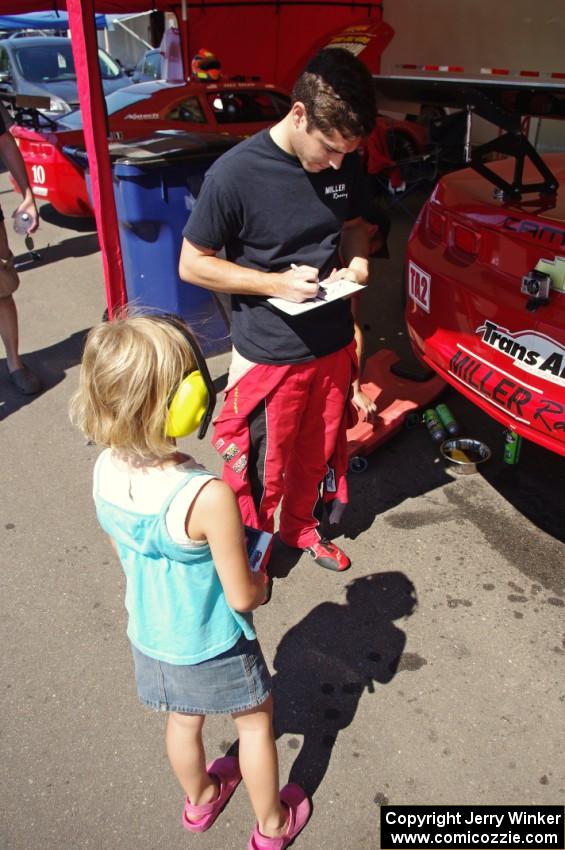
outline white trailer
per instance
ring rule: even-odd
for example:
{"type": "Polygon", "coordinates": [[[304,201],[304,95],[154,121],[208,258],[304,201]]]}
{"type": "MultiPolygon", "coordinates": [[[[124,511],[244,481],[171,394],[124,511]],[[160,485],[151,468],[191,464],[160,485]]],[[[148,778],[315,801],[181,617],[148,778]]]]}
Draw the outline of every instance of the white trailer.
{"type": "MultiPolygon", "coordinates": [[[[381,75],[444,73],[454,77],[473,75],[503,79],[550,81],[565,81],[565,0],[498,0],[497,4],[489,0],[383,0],[383,19],[395,29],[395,35],[383,52],[381,60],[381,75]]],[[[541,151],[565,150],[565,123],[539,118],[531,121],[529,138],[541,151]]],[[[423,104],[403,105],[384,101],[379,104],[383,111],[396,113],[419,112],[423,104]]],[[[493,132],[479,118],[474,125],[474,141],[482,141],[493,132]]]]}

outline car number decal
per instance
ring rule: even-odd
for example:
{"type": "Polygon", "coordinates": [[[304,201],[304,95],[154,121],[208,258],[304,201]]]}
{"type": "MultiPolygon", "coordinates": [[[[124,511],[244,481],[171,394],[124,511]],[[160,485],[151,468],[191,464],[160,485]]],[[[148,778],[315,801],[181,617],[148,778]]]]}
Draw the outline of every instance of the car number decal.
{"type": "Polygon", "coordinates": [[[34,164],[31,166],[32,174],[32,179],[35,184],[45,184],[45,168],[41,165],[34,164]]]}
{"type": "Polygon", "coordinates": [[[430,313],[431,276],[420,268],[413,262],[409,260],[408,277],[408,293],[410,298],[427,313],[430,313]]]}

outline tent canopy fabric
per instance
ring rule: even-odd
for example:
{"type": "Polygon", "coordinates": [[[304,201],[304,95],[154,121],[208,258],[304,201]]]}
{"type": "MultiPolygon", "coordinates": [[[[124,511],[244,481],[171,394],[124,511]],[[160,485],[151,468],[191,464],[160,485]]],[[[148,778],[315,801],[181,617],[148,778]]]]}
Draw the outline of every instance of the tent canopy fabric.
{"type": "MultiPolygon", "coordinates": [[[[33,29],[46,30],[53,29],[65,31],[69,29],[68,18],[68,14],[55,11],[45,11],[24,14],[12,15],[0,15],[0,30],[5,31],[12,31],[33,29]]],[[[95,24],[97,29],[102,29],[106,27],[106,16],[98,13],[95,17],[95,24]]],[[[0,7],[6,5],[0,3],[0,7]]]]}
{"type": "Polygon", "coordinates": [[[188,8],[188,51],[191,56],[202,47],[208,48],[219,58],[225,75],[259,76],[266,81],[275,83],[289,89],[306,62],[315,52],[331,40],[336,31],[377,24],[382,20],[377,4],[342,3],[327,3],[320,5],[313,3],[293,3],[242,5],[236,0],[228,0],[220,5],[207,7],[205,2],[188,8]]]}
{"type": "MultiPolygon", "coordinates": [[[[318,40],[341,27],[379,21],[382,16],[382,4],[376,0],[331,0],[324,2],[316,0],[215,0],[149,0],[92,0],[96,13],[105,15],[149,12],[155,10],[175,13],[180,26],[185,62],[201,48],[207,48],[216,54],[220,60],[225,75],[260,76],[263,80],[287,87],[291,84],[293,74],[315,50],[318,40]]],[[[67,7],[67,0],[0,0],[0,12],[4,16],[41,10],[64,12],[67,7]]],[[[378,65],[370,70],[379,71],[378,65]]]]}

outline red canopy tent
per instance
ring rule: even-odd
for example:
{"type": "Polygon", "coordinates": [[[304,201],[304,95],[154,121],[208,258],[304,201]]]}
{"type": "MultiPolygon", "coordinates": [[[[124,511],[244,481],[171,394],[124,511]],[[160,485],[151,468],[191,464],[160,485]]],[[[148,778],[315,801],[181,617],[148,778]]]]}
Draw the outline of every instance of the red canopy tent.
{"type": "Polygon", "coordinates": [[[155,10],[174,12],[179,25],[185,70],[190,67],[188,59],[201,47],[209,48],[219,57],[226,74],[256,75],[289,88],[308,56],[326,44],[344,44],[357,53],[363,52],[363,59],[374,73],[378,71],[380,54],[393,35],[391,28],[381,22],[382,5],[372,0],[334,0],[330,2],[309,0],[65,0],[0,0],[0,14],[13,14],[56,9],[68,12],[90,174],[94,209],[101,250],[109,316],[127,301],[106,133],[105,111],[97,54],[97,43],[94,14],[149,12],[155,10]]]}

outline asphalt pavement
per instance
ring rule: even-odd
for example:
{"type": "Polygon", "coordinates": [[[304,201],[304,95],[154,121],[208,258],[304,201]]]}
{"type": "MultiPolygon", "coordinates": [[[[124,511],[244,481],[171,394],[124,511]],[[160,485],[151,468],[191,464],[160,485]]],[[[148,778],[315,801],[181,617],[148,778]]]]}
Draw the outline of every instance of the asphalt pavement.
{"type": "MultiPolygon", "coordinates": [[[[451,390],[443,396],[467,432],[487,442],[494,455],[479,474],[453,477],[445,468],[424,428],[407,428],[370,456],[367,471],[350,477],[351,505],[337,538],[353,559],[353,568],[341,576],[320,569],[307,557],[278,545],[272,562],[275,578],[272,602],[256,613],[256,626],[274,679],[281,780],[303,781],[313,795],[314,815],[295,846],[309,850],[377,850],[380,805],[564,804],[565,796],[565,576],[563,506],[565,460],[528,444],[517,467],[504,466],[502,429],[451,390]]],[[[244,789],[240,788],[211,831],[201,836],[189,835],[181,826],[182,794],[169,768],[164,749],[164,717],[138,705],[125,627],[122,572],[94,518],[90,478],[97,451],[68,422],[67,405],[76,384],[85,331],[101,319],[105,306],[101,261],[93,222],[64,220],[45,205],[35,242],[42,260],[29,259],[20,236],[10,239],[21,269],[21,287],[16,295],[21,325],[21,350],[47,386],[38,398],[20,397],[7,381],[5,359],[0,362],[1,491],[2,495],[0,633],[4,649],[1,714],[0,847],[4,850],[244,850],[254,819],[244,789]]],[[[370,292],[363,297],[368,352],[387,346],[408,359],[400,296],[404,246],[411,218],[401,208],[394,212],[392,259],[374,262],[370,292]]],[[[235,742],[231,720],[212,717],[205,726],[209,758],[224,754],[235,742]]],[[[216,472],[221,466],[209,443],[190,438],[182,446],[216,472]]],[[[17,200],[4,175],[0,176],[0,202],[8,217],[17,200]]],[[[230,355],[211,358],[212,376],[223,386],[230,355]]]]}

